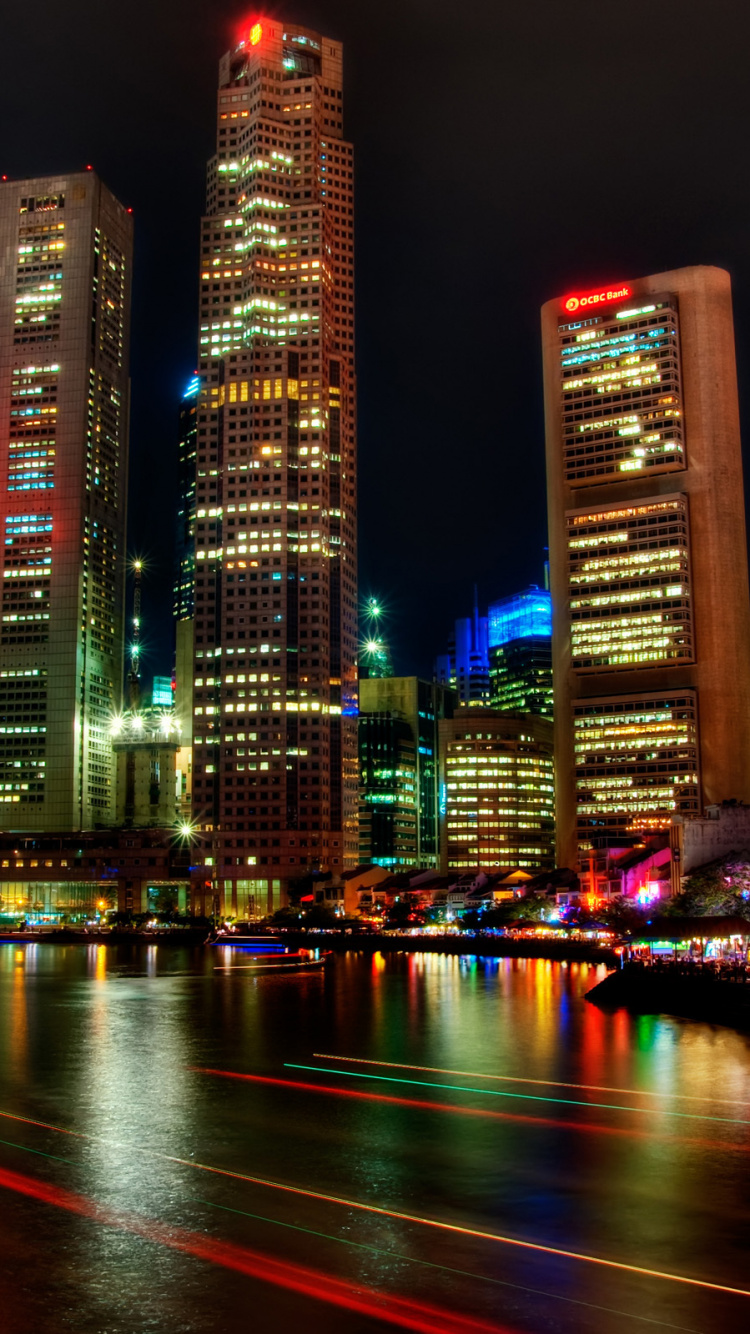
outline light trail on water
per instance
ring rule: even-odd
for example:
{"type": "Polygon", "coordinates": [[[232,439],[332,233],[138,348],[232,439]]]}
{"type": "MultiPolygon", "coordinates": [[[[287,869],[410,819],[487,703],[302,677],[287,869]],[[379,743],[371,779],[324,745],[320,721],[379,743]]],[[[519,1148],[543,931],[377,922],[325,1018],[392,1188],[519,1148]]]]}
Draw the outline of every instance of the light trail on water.
{"type": "Polygon", "coordinates": [[[5,1169],[0,1169],[0,1187],[91,1220],[101,1225],[130,1233],[162,1246],[239,1273],[273,1286],[362,1315],[423,1334],[510,1334],[508,1328],[350,1282],[299,1264],[279,1260],[272,1256],[131,1213],[112,1209],[76,1192],[5,1169]]]}
{"type": "MultiPolygon", "coordinates": [[[[544,1116],[461,1106],[453,1103],[443,1103],[367,1091],[356,1090],[274,1077],[209,1068],[187,1067],[194,1073],[351,1100],[374,1102],[432,1112],[541,1127],[550,1127],[572,1131],[581,1134],[598,1134],[613,1137],[655,1140],[704,1149],[746,1153],[750,1152],[750,1146],[745,1144],[725,1143],[719,1144],[713,1139],[662,1133],[630,1127],[607,1126],[595,1123],[570,1121],[544,1116]]],[[[346,1072],[327,1071],[334,1074],[346,1072]]]]}
{"type": "MultiPolygon", "coordinates": [[[[112,1147],[135,1149],[147,1156],[184,1167],[282,1192],[421,1226],[430,1227],[440,1231],[613,1269],[649,1278],[750,1298],[750,1290],[645,1267],[532,1242],[462,1225],[429,1218],[285,1183],[162,1153],[65,1129],[12,1114],[0,1112],[18,1121],[25,1121],[34,1126],[42,1125],[48,1129],[112,1147]]],[[[25,1150],[25,1146],[12,1145],[17,1148],[25,1150]]]]}
{"type": "MultiPolygon", "coordinates": [[[[654,1109],[612,1104],[604,1104],[581,1100],[547,1097],[539,1095],[475,1088],[383,1075],[376,1075],[358,1071],[346,1071],[297,1063],[285,1062],[284,1068],[302,1070],[359,1079],[378,1080],[385,1082],[471,1093],[498,1098],[505,1098],[606,1110],[613,1110],[645,1115],[654,1115],[654,1109]]],[[[750,1127],[750,1120],[713,1116],[705,1114],[664,1110],[661,1115],[675,1118],[706,1121],[750,1127]]]]}
{"type": "Polygon", "coordinates": [[[637,1096],[718,1103],[746,1107],[750,1106],[750,1100],[725,1098],[718,1095],[713,1097],[647,1090],[573,1083],[551,1079],[534,1079],[517,1076],[500,1075],[484,1072],[474,1072],[451,1068],[429,1067],[409,1063],[382,1061],[351,1056],[312,1052],[314,1058],[394,1069],[416,1070],[425,1073],[436,1073],[514,1083],[528,1084],[545,1087],[557,1087],[599,1092],[626,1094],[637,1096]]]}

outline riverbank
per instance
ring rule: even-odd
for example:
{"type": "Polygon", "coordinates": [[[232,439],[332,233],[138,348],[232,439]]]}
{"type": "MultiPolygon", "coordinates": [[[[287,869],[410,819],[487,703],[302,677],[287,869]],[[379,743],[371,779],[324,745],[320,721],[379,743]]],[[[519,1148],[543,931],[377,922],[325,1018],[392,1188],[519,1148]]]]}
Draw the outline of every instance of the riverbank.
{"type": "Polygon", "coordinates": [[[612,968],[617,962],[617,956],[612,948],[599,946],[595,942],[552,939],[548,937],[540,939],[482,935],[465,932],[460,935],[439,936],[385,935],[374,934],[370,935],[327,933],[284,932],[284,938],[292,948],[316,947],[337,952],[384,953],[432,953],[448,955],[471,955],[501,958],[537,958],[560,962],[568,961],[602,963],[612,968]]]}
{"type": "Polygon", "coordinates": [[[695,975],[673,972],[667,967],[660,969],[627,963],[621,970],[612,973],[586,993],[586,999],[606,1010],[624,1008],[636,1014],[666,1014],[746,1030],[750,1029],[750,983],[728,980],[695,970],[695,975]]]}

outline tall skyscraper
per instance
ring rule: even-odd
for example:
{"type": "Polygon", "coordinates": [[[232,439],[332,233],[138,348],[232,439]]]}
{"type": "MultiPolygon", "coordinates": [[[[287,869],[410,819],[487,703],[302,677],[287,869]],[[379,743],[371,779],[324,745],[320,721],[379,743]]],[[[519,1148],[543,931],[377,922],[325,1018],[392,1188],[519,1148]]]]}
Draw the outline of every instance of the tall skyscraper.
{"type": "Polygon", "coordinates": [[[203,835],[204,859],[195,897],[230,912],[266,911],[282,904],[287,886],[313,867],[338,872],[357,862],[357,799],[356,677],[357,627],[352,146],[343,139],[341,43],[307,29],[260,17],[220,62],[216,154],[209,164],[207,213],[202,226],[197,462],[194,717],[194,812],[203,835]]]}
{"type": "Polygon", "coordinates": [[[490,605],[488,613],[490,700],[493,707],[505,711],[537,714],[551,716],[553,712],[552,657],[551,639],[552,629],[551,597],[548,591],[532,586],[521,593],[504,598],[490,605]]]}
{"type": "Polygon", "coordinates": [[[121,704],[123,664],[128,408],[128,354],[133,218],[92,172],[0,183],[0,491],[4,497],[3,597],[0,630],[0,826],[16,830],[79,830],[115,820],[114,763],[110,735],[111,718],[121,704]]]}
{"type": "Polygon", "coordinates": [[[673,815],[701,814],[704,806],[730,798],[750,801],[750,611],[730,276],[715,267],[691,267],[549,301],[543,309],[555,703],[558,864],[590,870],[588,851],[605,840],[623,840],[668,826],[673,815]]]}

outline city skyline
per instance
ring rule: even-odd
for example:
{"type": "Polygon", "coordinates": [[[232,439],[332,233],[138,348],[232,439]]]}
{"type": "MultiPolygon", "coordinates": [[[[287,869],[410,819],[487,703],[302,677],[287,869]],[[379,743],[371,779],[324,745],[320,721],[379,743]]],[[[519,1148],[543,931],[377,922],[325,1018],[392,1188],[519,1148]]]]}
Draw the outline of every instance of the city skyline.
{"type": "MultiPolygon", "coordinates": [[[[472,51],[472,62],[450,63],[456,17],[447,4],[432,8],[428,30],[415,9],[358,13],[339,3],[303,3],[284,9],[295,21],[335,33],[349,51],[348,134],[362,145],[358,160],[358,305],[360,317],[361,567],[362,590],[392,598],[392,636],[398,671],[428,674],[455,618],[466,613],[477,580],[483,604],[540,580],[544,535],[543,423],[537,311],[549,293],[616,279],[623,272],[653,272],[690,263],[714,263],[732,271],[741,381],[750,349],[750,271],[740,230],[749,186],[731,165],[738,149],[737,127],[747,119],[745,82],[730,76],[742,42],[727,52],[730,77],[719,79],[720,64],[704,57],[696,6],[667,3],[649,18],[653,42],[665,41],[674,55],[673,98],[679,112],[669,140],[674,179],[665,198],[657,164],[641,154],[625,127],[591,123],[587,107],[612,73],[603,53],[628,48],[628,94],[644,96],[652,78],[648,54],[640,49],[635,16],[621,15],[616,24],[571,24],[551,6],[509,19],[493,6],[474,3],[462,16],[462,32],[472,51]],[[445,147],[459,147],[476,257],[469,282],[441,257],[451,254],[450,223],[435,206],[445,176],[445,147]],[[475,380],[454,406],[443,403],[439,388],[452,374],[444,331],[449,311],[460,303],[479,356],[475,380]],[[607,192],[614,159],[624,181],[634,171],[652,202],[646,228],[637,194],[623,188],[603,230],[576,203],[581,187],[591,199],[607,192]],[[553,127],[560,95],[587,132],[585,172],[571,171],[553,127]],[[421,504],[447,536],[440,549],[426,551],[409,513],[421,504]],[[476,469],[441,489],[439,479],[452,473],[456,441],[469,441],[476,469]],[[500,560],[491,529],[509,486],[519,501],[504,518],[507,540],[500,560]],[[472,514],[459,548],[449,540],[453,506],[460,501],[472,514]],[[435,101],[431,73],[442,61],[450,71],[450,95],[435,101]],[[402,91],[393,103],[377,93],[385,70],[402,91]],[[402,238],[418,235],[420,260],[409,261],[402,238]],[[398,551],[382,541],[385,522],[400,530],[398,551]],[[558,203],[553,215],[542,204],[541,177],[558,203]],[[382,261],[390,274],[388,302],[383,300],[382,261]],[[679,236],[673,230],[674,209],[682,218],[679,236]]],[[[177,424],[180,400],[194,368],[196,314],[193,287],[216,60],[231,43],[249,7],[230,3],[209,24],[199,7],[160,6],[158,19],[137,0],[130,33],[109,41],[106,71],[85,54],[108,35],[108,19],[95,38],[83,12],[65,16],[71,79],[57,79],[59,19],[45,2],[35,14],[33,36],[40,91],[0,156],[0,173],[18,177],[93,165],[115,194],[134,209],[136,233],[130,549],[150,561],[144,584],[144,673],[169,672],[173,535],[161,521],[176,492],[177,424]],[[170,257],[165,265],[155,201],[163,187],[165,162],[180,181],[180,207],[170,209],[170,257]],[[107,96],[108,118],[96,124],[89,106],[107,96]],[[89,102],[78,93],[85,75],[94,80],[89,102]]],[[[20,47],[32,40],[31,14],[14,14],[11,24],[20,47]]],[[[12,71],[0,97],[12,109],[18,78],[12,71]]],[[[721,22],[708,47],[727,31],[721,22]]]]}

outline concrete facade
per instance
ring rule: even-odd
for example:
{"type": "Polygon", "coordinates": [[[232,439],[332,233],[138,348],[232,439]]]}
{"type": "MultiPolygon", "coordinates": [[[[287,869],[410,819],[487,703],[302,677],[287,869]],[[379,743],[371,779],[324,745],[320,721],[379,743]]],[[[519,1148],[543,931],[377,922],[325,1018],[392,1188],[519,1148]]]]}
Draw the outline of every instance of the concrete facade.
{"type": "Polygon", "coordinates": [[[251,913],[248,904],[275,908],[287,899],[288,886],[312,868],[337,875],[358,862],[356,469],[353,148],[343,137],[343,55],[340,43],[316,32],[269,18],[253,24],[220,63],[216,105],[216,152],[208,164],[206,216],[202,220],[196,464],[196,577],[193,697],[193,807],[207,883],[227,912],[251,913]]]}
{"type": "Polygon", "coordinates": [[[3,600],[0,628],[0,828],[22,830],[89,829],[115,820],[115,782],[108,726],[122,699],[129,388],[128,356],[133,233],[132,217],[93,172],[87,172],[0,183],[0,492],[3,498],[3,600]]]}
{"type": "Polygon", "coordinates": [[[730,279],[718,268],[692,267],[625,282],[610,290],[548,301],[542,312],[553,635],[558,862],[574,867],[594,834],[631,834],[669,827],[674,815],[699,816],[705,806],[731,798],[750,802],[750,617],[741,454],[730,279]],[[595,598],[586,594],[601,579],[595,598]]]}

